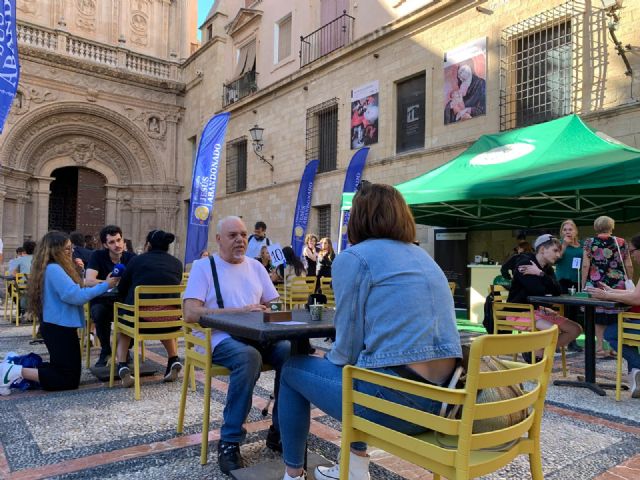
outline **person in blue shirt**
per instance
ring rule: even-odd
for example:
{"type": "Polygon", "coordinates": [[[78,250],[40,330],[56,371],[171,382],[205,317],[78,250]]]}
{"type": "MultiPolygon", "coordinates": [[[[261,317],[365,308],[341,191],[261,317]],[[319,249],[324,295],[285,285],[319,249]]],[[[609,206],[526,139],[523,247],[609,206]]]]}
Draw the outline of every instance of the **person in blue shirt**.
{"type": "Polygon", "coordinates": [[[0,394],[7,395],[11,384],[23,378],[40,383],[43,389],[52,391],[77,389],[80,383],[81,367],[81,352],[76,328],[84,328],[83,304],[107,291],[117,285],[119,278],[107,277],[106,281],[89,288],[84,288],[82,279],[73,262],[72,255],[73,247],[68,235],[62,232],[52,231],[45,235],[36,248],[29,281],[29,307],[34,315],[41,319],[40,330],[49,354],[49,361],[36,368],[28,368],[4,362],[0,364],[0,394]]]}
{"type": "MultiPolygon", "coordinates": [[[[345,365],[354,365],[386,374],[442,386],[448,385],[462,351],[456,325],[454,306],[447,279],[438,265],[424,250],[413,244],[416,234],[415,222],[409,208],[399,192],[392,186],[363,182],[354,197],[348,225],[348,240],[353,245],[337,256],[332,267],[332,279],[336,302],[335,317],[336,338],[332,349],[324,358],[302,355],[291,357],[283,367],[279,393],[279,421],[286,469],[284,480],[300,480],[304,478],[303,470],[305,449],[310,423],[310,404],[314,405],[336,419],[341,420],[342,394],[342,370],[345,365]]],[[[406,394],[361,381],[356,388],[361,392],[438,415],[442,402],[406,394]]],[[[349,463],[349,480],[369,480],[369,459],[364,442],[356,442],[351,445],[351,453],[343,452],[342,460],[349,463]]],[[[416,434],[424,431],[420,427],[370,410],[366,416],[368,420],[405,433],[416,434]]],[[[338,479],[339,466],[317,467],[313,474],[316,480],[338,479]]]]}

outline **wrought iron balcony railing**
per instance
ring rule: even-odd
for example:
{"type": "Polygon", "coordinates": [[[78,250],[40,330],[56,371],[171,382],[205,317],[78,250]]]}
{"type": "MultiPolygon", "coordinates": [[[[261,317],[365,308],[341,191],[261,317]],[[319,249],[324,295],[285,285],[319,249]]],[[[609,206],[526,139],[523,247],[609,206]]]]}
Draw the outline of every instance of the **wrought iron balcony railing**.
{"type": "Polygon", "coordinates": [[[242,76],[236,80],[227,84],[223,85],[223,106],[227,106],[257,91],[256,72],[253,70],[247,72],[242,76]]]}
{"type": "Polygon", "coordinates": [[[326,55],[334,51],[351,43],[353,34],[353,26],[355,18],[347,14],[345,9],[342,15],[308,35],[299,37],[301,41],[299,54],[301,67],[313,62],[326,55]]]}

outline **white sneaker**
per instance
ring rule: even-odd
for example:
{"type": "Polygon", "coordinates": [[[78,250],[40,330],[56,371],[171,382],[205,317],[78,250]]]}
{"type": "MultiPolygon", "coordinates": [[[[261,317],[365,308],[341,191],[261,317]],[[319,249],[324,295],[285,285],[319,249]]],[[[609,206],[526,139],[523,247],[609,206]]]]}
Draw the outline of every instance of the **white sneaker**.
{"type": "MultiPolygon", "coordinates": [[[[350,453],[349,474],[349,480],[370,480],[369,470],[370,456],[363,457],[350,453]]],[[[314,478],[317,480],[338,480],[340,475],[340,467],[338,462],[334,465],[329,467],[317,466],[314,472],[314,478]]]]}
{"type": "Polygon", "coordinates": [[[288,473],[285,472],[285,474],[283,478],[283,480],[306,480],[306,475],[304,472],[302,475],[294,477],[289,476],[288,473]]]}
{"type": "Polygon", "coordinates": [[[629,375],[629,379],[631,394],[631,398],[640,398],[640,369],[632,369],[629,375]]]}
{"type": "Polygon", "coordinates": [[[0,365],[0,395],[5,396],[10,395],[11,391],[10,387],[13,383],[22,379],[22,366],[13,364],[12,363],[2,362],[0,365]]]}

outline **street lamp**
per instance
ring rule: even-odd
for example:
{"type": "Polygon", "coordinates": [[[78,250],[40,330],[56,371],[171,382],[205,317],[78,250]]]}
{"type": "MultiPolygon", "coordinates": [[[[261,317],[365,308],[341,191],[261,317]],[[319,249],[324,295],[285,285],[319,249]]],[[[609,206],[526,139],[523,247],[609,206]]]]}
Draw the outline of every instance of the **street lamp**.
{"type": "MultiPolygon", "coordinates": [[[[269,165],[272,172],[273,172],[274,168],[272,163],[268,160],[265,157],[262,153],[263,147],[263,136],[264,128],[259,127],[258,125],[254,125],[254,127],[248,130],[251,136],[254,153],[256,154],[256,156],[269,165]]],[[[273,160],[274,156],[271,156],[271,160],[273,160]]]]}

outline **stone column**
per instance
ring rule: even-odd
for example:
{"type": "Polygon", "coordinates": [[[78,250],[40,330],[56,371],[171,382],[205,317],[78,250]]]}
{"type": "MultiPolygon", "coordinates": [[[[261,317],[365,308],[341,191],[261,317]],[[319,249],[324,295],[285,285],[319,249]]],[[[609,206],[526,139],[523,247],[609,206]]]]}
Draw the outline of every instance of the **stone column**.
{"type": "Polygon", "coordinates": [[[137,207],[131,207],[132,217],[132,226],[131,239],[135,242],[139,241],[141,237],[140,238],[141,220],[141,209],[137,207]]]}
{"type": "Polygon", "coordinates": [[[0,189],[0,239],[4,238],[3,237],[3,233],[4,213],[4,202],[6,194],[6,190],[2,189],[1,191],[0,189]]]}
{"type": "MultiPolygon", "coordinates": [[[[35,186],[36,187],[33,195],[34,207],[34,214],[36,221],[34,235],[34,240],[41,238],[48,230],[49,205],[50,189],[50,185],[54,178],[52,177],[43,177],[35,176],[32,178],[36,181],[35,186]]],[[[24,203],[26,203],[26,195],[21,207],[19,206],[18,210],[23,210],[17,212],[17,218],[24,218],[24,203]]]]}
{"type": "Polygon", "coordinates": [[[105,187],[106,192],[105,195],[105,225],[114,224],[119,225],[119,220],[117,212],[117,202],[118,186],[106,184],[105,187]]]}
{"type": "MultiPolygon", "coordinates": [[[[24,239],[25,235],[25,225],[24,221],[20,222],[19,219],[25,219],[25,209],[26,203],[28,199],[28,195],[24,194],[16,195],[16,209],[15,213],[16,223],[16,238],[18,242],[18,245],[21,245],[24,239]]],[[[47,217],[48,220],[48,214],[47,217]]]]}

